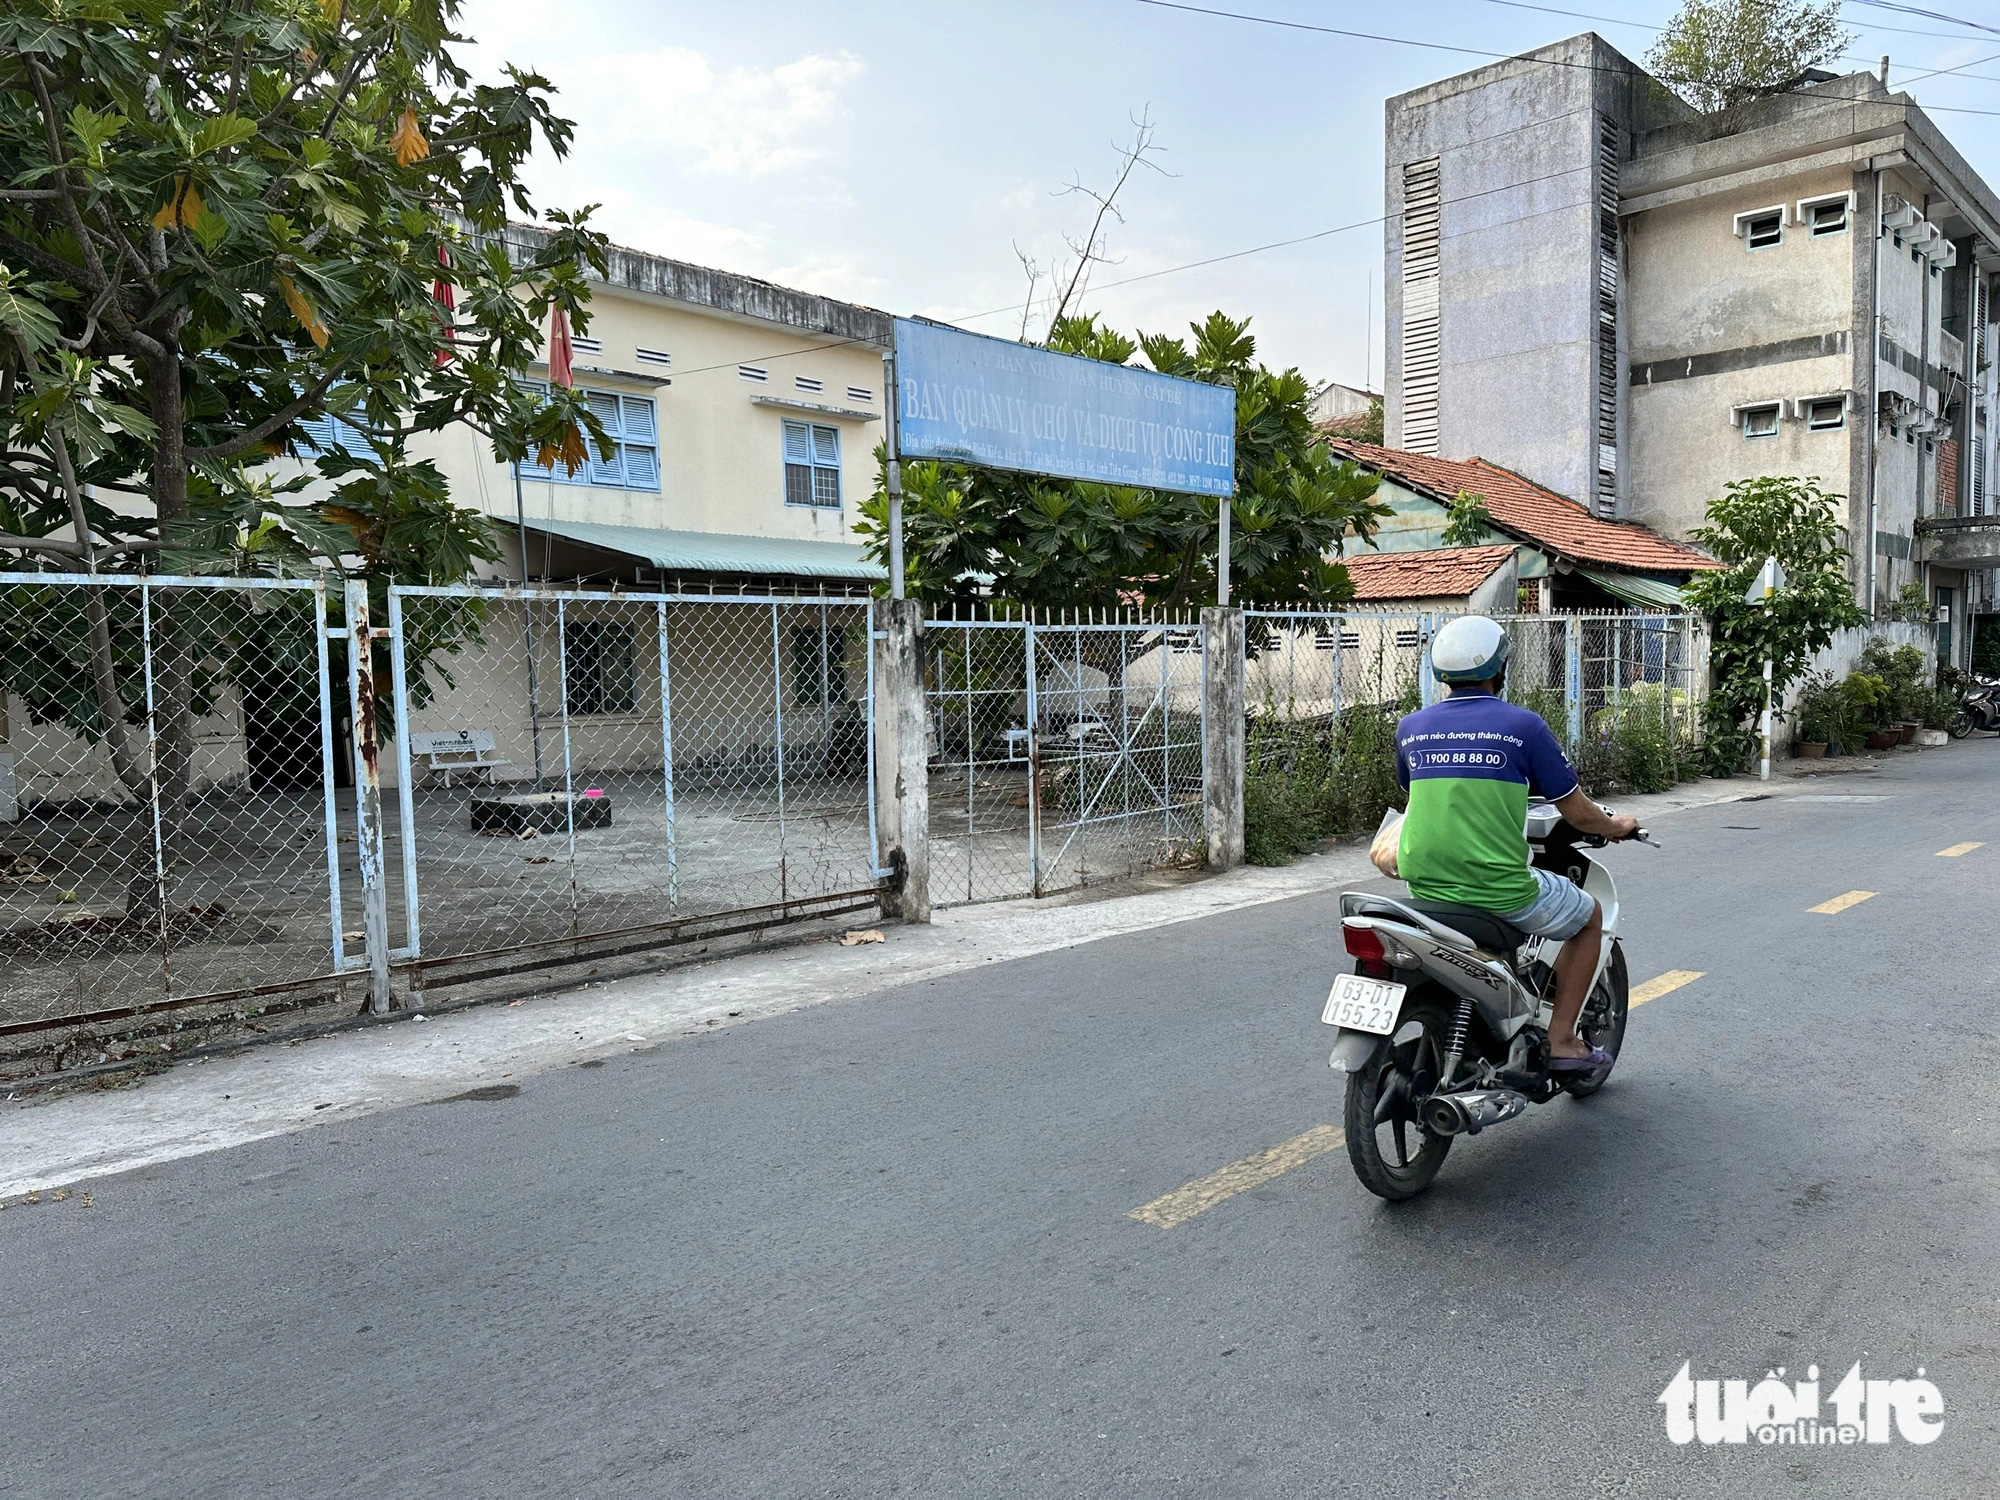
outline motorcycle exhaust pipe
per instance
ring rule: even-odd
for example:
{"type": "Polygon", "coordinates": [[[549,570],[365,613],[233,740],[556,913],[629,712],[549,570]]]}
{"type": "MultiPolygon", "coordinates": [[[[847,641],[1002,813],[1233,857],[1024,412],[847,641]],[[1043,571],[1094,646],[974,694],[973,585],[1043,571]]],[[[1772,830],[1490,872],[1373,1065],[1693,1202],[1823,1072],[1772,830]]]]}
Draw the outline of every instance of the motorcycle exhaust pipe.
{"type": "Polygon", "coordinates": [[[1490,1126],[1524,1113],[1530,1101],[1517,1091],[1503,1088],[1434,1095],[1422,1105],[1423,1124],[1436,1135],[1476,1134],[1490,1126]]]}

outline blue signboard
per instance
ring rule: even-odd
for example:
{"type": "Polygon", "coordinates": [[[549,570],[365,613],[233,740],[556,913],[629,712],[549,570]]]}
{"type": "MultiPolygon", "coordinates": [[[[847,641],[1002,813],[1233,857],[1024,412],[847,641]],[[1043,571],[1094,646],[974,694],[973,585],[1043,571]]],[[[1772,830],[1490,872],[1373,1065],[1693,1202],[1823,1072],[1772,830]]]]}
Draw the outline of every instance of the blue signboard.
{"type": "Polygon", "coordinates": [[[934,459],[1107,484],[1220,496],[1234,494],[1235,392],[1230,389],[1047,350],[900,317],[896,322],[898,456],[904,459],[934,459]]]}

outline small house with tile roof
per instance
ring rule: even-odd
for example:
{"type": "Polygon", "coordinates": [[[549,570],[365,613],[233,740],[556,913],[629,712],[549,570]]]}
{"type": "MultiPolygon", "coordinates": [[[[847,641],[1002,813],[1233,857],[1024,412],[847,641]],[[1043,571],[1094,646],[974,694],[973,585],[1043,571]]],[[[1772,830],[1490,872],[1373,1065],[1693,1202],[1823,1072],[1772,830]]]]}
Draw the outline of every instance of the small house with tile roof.
{"type": "MultiPolygon", "coordinates": [[[[1327,436],[1330,451],[1382,476],[1375,499],[1392,510],[1375,535],[1376,549],[1342,558],[1360,588],[1364,576],[1377,599],[1447,596],[1390,593],[1396,590],[1457,584],[1486,557],[1510,549],[1522,608],[1540,612],[1638,608],[1679,609],[1679,590],[1692,574],[1719,564],[1689,544],[1672,541],[1638,524],[1600,519],[1578,503],[1485,460],[1454,461],[1327,436]],[[1479,496],[1491,520],[1479,546],[1444,550],[1442,537],[1451,507],[1461,494],[1479,496]],[[1432,561],[1397,563],[1394,558],[1421,553],[1432,561]]],[[[1490,593],[1498,563],[1465,593],[1490,593]]]]}

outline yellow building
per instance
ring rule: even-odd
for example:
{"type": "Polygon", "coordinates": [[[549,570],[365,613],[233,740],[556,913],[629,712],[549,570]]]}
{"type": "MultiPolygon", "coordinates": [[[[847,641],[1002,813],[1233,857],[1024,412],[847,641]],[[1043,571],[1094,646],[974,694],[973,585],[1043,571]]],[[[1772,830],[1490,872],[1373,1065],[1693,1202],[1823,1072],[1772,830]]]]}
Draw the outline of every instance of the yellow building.
{"type": "MultiPolygon", "coordinates": [[[[524,463],[519,478],[471,428],[455,428],[412,449],[439,462],[457,500],[503,521],[509,541],[504,573],[536,580],[613,582],[687,588],[861,591],[884,574],[864,558],[853,530],[859,505],[873,489],[884,414],[884,362],[893,320],[884,312],[615,246],[604,279],[593,278],[589,331],[574,338],[573,377],[617,442],[574,476],[524,463]]],[[[533,254],[541,231],[517,225],[508,231],[509,252],[523,260],[533,254]]],[[[322,444],[351,440],[334,418],[307,426],[322,444]]],[[[545,361],[528,374],[546,381],[545,361]]]]}

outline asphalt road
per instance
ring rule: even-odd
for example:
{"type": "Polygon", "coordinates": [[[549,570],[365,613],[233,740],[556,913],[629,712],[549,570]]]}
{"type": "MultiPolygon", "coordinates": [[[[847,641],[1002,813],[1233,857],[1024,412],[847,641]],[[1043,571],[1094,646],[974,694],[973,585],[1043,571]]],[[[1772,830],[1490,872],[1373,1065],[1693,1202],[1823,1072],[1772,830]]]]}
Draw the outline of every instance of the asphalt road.
{"type": "Polygon", "coordinates": [[[1844,801],[1779,800],[1690,811],[1658,829],[1668,848],[1613,850],[1634,981],[1679,969],[1702,975],[1636,1010],[1615,1079],[1589,1103],[1561,1100],[1456,1148],[1430,1195],[1397,1208],[1368,1197],[1334,1149],[1165,1229],[1128,1217],[1139,1205],[1341,1117],[1318,1008],[1341,959],[1334,901],[1307,897],[1017,961],[529,1080],[516,1094],[407,1109],[173,1163],[0,1217],[0,1496],[623,1496],[1975,1495],[2000,1465],[1994,986],[2000,826],[1991,795],[2000,743],[1984,741],[1821,784],[1844,801]],[[1828,1392],[1851,1363],[1884,1381],[1925,1370],[1947,1403],[1938,1441],[1849,1447],[1673,1446],[1654,1400],[1686,1360],[1697,1378],[1748,1379],[1817,1362],[1828,1392]],[[1877,893],[1833,915],[1807,909],[1853,889],[1877,893]]]}

